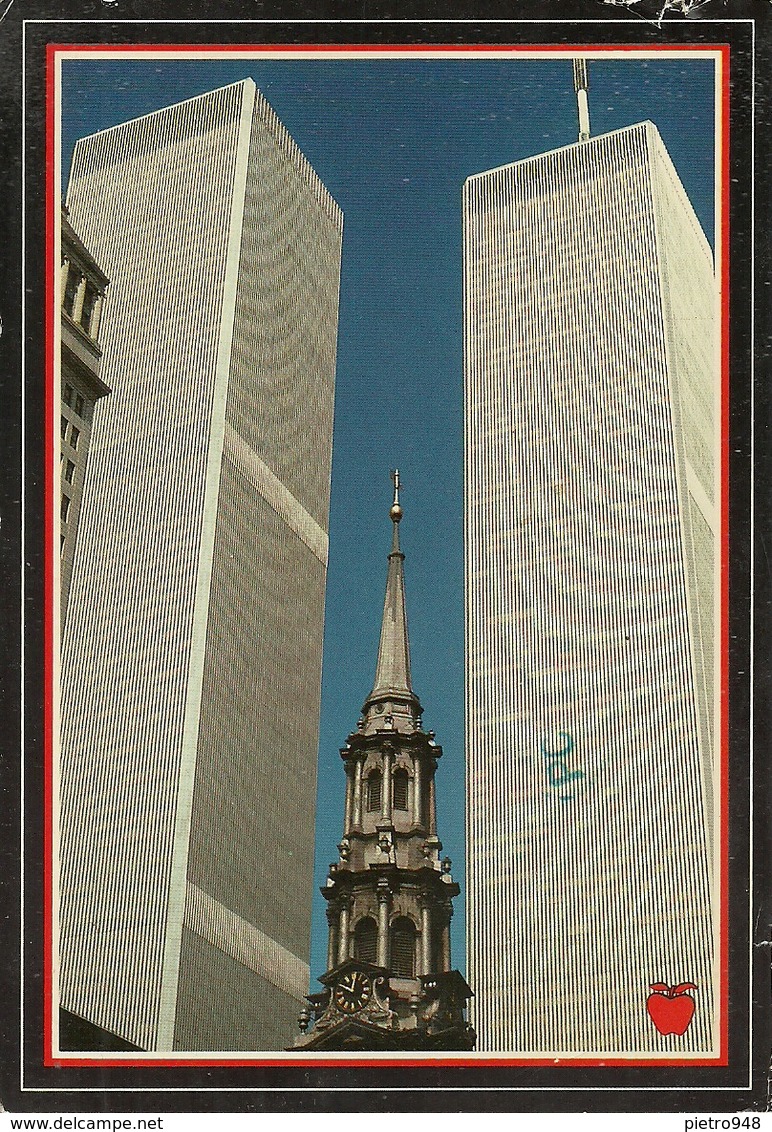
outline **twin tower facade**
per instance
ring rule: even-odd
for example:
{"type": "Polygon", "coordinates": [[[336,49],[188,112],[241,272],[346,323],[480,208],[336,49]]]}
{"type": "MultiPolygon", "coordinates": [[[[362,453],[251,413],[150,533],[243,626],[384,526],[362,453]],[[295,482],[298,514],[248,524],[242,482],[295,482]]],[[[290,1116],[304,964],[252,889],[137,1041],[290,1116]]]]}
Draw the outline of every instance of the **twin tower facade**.
{"type": "Polygon", "coordinates": [[[281,1048],[295,1029],[298,1004],[308,992],[317,751],[342,217],[339,208],[249,79],[84,139],[76,146],[67,200],[72,223],[111,281],[101,331],[103,370],[111,390],[94,429],[61,657],[60,924],[60,1000],[65,1011],[144,1050],[281,1048]]]}
{"type": "Polygon", "coordinates": [[[708,1054],[717,1050],[714,766],[717,732],[719,524],[717,300],[711,251],[655,126],[643,123],[471,178],[465,186],[467,827],[469,981],[476,993],[474,1022],[485,1048],[537,1053],[708,1054]],[[646,1001],[653,983],[694,984],[695,1014],[685,1035],[661,1034],[649,1018],[646,1001]]]}
{"type": "MultiPolygon", "coordinates": [[[[111,282],[101,327],[105,397],[93,433],[62,645],[59,783],[59,989],[63,1013],[140,1050],[266,1050],[286,1047],[307,997],[317,748],[342,216],[337,206],[250,79],[84,139],[76,146],[67,201],[72,224],[111,282]]],[[[643,124],[471,178],[464,187],[466,448],[468,969],[478,1050],[511,1053],[709,1053],[714,1047],[713,786],[718,526],[713,268],[709,249],[654,126],[643,124]],[[695,1023],[678,1039],[654,1030],[644,1008],[650,983],[697,985],[695,1023]]],[[[328,885],[331,967],[342,979],[312,1003],[321,1019],[339,998],[344,1015],[379,969],[399,965],[403,980],[441,972],[452,998],[469,991],[449,960],[449,899],[457,890],[435,852],[434,751],[423,733],[408,670],[405,687],[377,683],[347,750],[346,824],[338,871],[328,885]],[[372,731],[384,772],[368,819],[366,784],[351,777],[372,731]],[[383,900],[358,894],[356,877],[380,871],[383,900]],[[404,868],[427,871],[412,914],[404,868]],[[380,709],[387,703],[397,745],[382,729],[380,709]],[[404,699],[406,727],[393,722],[404,699]]],[[[399,546],[390,557],[389,583],[404,607],[399,546]]]]}

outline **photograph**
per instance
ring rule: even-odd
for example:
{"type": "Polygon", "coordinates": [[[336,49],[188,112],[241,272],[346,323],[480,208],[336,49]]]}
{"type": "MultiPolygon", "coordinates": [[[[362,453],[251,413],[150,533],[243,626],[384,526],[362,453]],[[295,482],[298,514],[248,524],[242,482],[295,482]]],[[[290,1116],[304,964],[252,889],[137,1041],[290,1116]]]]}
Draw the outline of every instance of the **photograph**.
{"type": "Polygon", "coordinates": [[[106,1046],[151,1051],[284,1050],[303,1029],[297,1051],[473,1049],[503,1055],[720,1057],[720,910],[720,676],[722,560],[720,273],[713,268],[723,59],[720,51],[625,53],[409,53],[208,59],[57,51],[62,143],[61,282],[62,307],[60,744],[57,771],[59,1052],[106,1046]],[[443,853],[443,813],[466,810],[465,837],[449,827],[466,872],[468,982],[451,961],[451,917],[460,888],[443,853]],[[446,612],[423,601],[413,676],[407,617],[412,571],[423,594],[434,583],[446,612]],[[443,701],[464,700],[466,737],[445,731],[443,701]],[[317,775],[323,638],[329,666],[322,705],[326,739],[317,775]],[[383,619],[363,572],[378,582],[390,544],[383,619]],[[327,946],[310,971],[311,922],[327,946]],[[316,858],[333,860],[317,894],[312,868],[316,858]],[[692,203],[662,136],[664,132],[692,187],[692,203]],[[423,701],[453,763],[423,723],[423,701]],[[349,633],[372,644],[351,656],[349,633]],[[214,88],[169,103],[169,92],[214,88]],[[309,975],[324,977],[308,1003],[309,975]]]}
{"type": "Polygon", "coordinates": [[[751,19],[636,21],[353,22],[97,18],[25,19],[23,29],[24,189],[25,401],[26,541],[41,559],[29,588],[22,784],[21,1091],[28,1107],[118,1106],[255,1108],[390,1104],[467,1108],[674,1108],[688,1091],[707,1110],[757,1107],[771,998],[761,970],[758,850],[767,777],[758,775],[752,713],[754,375],[747,326],[754,262],[748,191],[753,148],[751,19]]]}

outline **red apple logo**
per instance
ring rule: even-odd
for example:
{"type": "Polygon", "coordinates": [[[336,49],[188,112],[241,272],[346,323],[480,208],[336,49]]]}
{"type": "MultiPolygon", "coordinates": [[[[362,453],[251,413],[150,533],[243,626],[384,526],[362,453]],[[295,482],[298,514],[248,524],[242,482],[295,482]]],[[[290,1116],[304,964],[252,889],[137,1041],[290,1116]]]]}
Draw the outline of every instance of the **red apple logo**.
{"type": "Polygon", "coordinates": [[[646,1002],[648,1012],[657,1030],[664,1035],[670,1034],[683,1035],[691,1022],[695,1009],[694,999],[686,992],[697,988],[695,984],[684,982],[671,987],[663,983],[650,984],[651,993],[646,1002]]]}

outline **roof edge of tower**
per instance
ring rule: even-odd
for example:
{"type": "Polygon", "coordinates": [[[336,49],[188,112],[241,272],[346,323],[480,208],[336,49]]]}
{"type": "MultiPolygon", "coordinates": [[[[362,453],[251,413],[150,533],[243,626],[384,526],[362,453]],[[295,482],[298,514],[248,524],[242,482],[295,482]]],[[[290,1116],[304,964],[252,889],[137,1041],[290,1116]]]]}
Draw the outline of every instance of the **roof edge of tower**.
{"type": "Polygon", "coordinates": [[[137,116],[82,136],[76,140],[76,145],[112,132],[122,130],[134,124],[178,109],[205,98],[233,88],[242,87],[254,96],[258,91],[254,80],[248,76],[244,78],[200,93],[137,116]]]}
{"type": "Polygon", "coordinates": [[[557,147],[488,169],[470,175],[464,182],[465,187],[476,180],[528,164],[568,150],[580,149],[585,150],[590,146],[602,140],[631,131],[643,129],[655,131],[657,137],[662,141],[660,133],[655,124],[648,119],[607,132],[593,135],[587,141],[581,142],[575,140],[562,146],[557,147]]]}

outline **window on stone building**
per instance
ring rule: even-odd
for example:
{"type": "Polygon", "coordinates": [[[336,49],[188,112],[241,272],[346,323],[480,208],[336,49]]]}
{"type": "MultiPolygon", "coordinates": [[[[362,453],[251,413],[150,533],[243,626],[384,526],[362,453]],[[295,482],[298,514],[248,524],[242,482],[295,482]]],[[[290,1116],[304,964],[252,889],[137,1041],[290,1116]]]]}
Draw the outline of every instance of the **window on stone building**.
{"type": "Polygon", "coordinates": [[[85,290],[84,298],[80,322],[86,333],[90,333],[92,315],[97,297],[97,290],[92,286],[87,284],[85,290]]]}
{"type": "Polygon", "coordinates": [[[61,521],[66,522],[68,517],[70,502],[70,498],[63,494],[61,500],[61,521]]]}
{"type": "Polygon", "coordinates": [[[62,439],[65,439],[68,425],[68,421],[66,417],[62,415],[61,418],[61,423],[60,430],[62,439]]]}
{"type": "Polygon", "coordinates": [[[395,974],[399,976],[413,978],[415,974],[416,944],[416,929],[413,923],[405,917],[399,917],[391,926],[391,940],[390,965],[395,974]]]}
{"type": "Polygon", "coordinates": [[[63,401],[67,406],[71,405],[73,393],[73,387],[69,383],[65,383],[62,397],[63,401]]]}
{"type": "Polygon", "coordinates": [[[356,924],[354,932],[354,957],[372,963],[376,963],[377,947],[377,923],[371,918],[367,917],[361,920],[356,924]]]}
{"type": "Polygon", "coordinates": [[[75,466],[73,462],[68,459],[65,466],[64,477],[67,483],[72,483],[75,470],[75,466]]]}
{"type": "Polygon", "coordinates": [[[82,395],[76,393],[74,403],[74,407],[76,414],[82,417],[83,413],[84,405],[84,399],[82,395]]]}
{"type": "Polygon", "coordinates": [[[76,296],[81,277],[79,272],[74,267],[70,266],[68,271],[63,302],[63,308],[68,315],[72,316],[74,308],[76,296]]]}
{"type": "Polygon", "coordinates": [[[80,430],[79,430],[73,426],[70,430],[70,438],[69,442],[72,448],[77,450],[80,433],[80,430]]]}
{"type": "Polygon", "coordinates": [[[395,771],[393,778],[393,805],[395,810],[407,811],[408,807],[408,774],[404,769],[400,768],[395,771]]]}
{"type": "Polygon", "coordinates": [[[380,771],[375,771],[368,776],[367,785],[367,808],[368,812],[376,812],[380,810],[382,802],[382,781],[380,771]]]}

